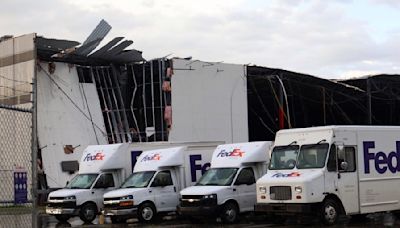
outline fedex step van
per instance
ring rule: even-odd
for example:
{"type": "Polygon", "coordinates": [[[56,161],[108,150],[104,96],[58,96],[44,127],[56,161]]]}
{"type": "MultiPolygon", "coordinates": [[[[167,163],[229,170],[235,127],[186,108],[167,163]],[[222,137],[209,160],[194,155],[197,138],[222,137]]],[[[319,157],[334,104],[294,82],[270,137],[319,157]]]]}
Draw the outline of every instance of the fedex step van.
{"type": "Polygon", "coordinates": [[[111,218],[112,223],[120,223],[124,222],[129,218],[135,217],[142,222],[150,222],[160,215],[176,211],[176,208],[179,202],[179,191],[186,187],[194,184],[210,165],[211,155],[218,144],[212,143],[207,144],[203,144],[145,151],[138,157],[133,173],[125,181],[120,188],[104,194],[104,215],[111,218]]]}
{"type": "Polygon", "coordinates": [[[249,143],[228,144],[218,146],[214,151],[211,163],[211,167],[200,179],[194,186],[184,189],[180,192],[181,196],[181,201],[178,207],[178,212],[183,215],[195,217],[211,217],[213,218],[220,217],[224,223],[233,223],[238,219],[238,213],[254,211],[254,205],[256,202],[256,180],[266,173],[267,169],[267,162],[269,159],[269,153],[272,142],[251,142],[249,143]]]}
{"type": "Polygon", "coordinates": [[[274,147],[271,154],[271,159],[268,173],[257,181],[257,203],[255,207],[256,211],[266,212],[270,214],[291,215],[301,214],[318,215],[324,224],[331,225],[336,223],[339,215],[357,215],[378,212],[400,210],[400,127],[368,126],[326,126],[309,128],[282,130],[277,132],[274,147]]]}
{"type": "MultiPolygon", "coordinates": [[[[65,221],[74,216],[78,216],[85,222],[92,222],[103,208],[103,194],[120,186],[123,182],[132,172],[138,157],[143,151],[160,148],[168,148],[183,145],[208,145],[212,144],[215,148],[218,143],[184,143],[162,142],[153,142],[151,143],[111,144],[112,145],[98,145],[88,146],[84,151],[80,161],[78,174],[69,182],[65,188],[49,193],[46,209],[46,214],[54,215],[60,221],[65,221]]],[[[191,156],[192,175],[195,177],[208,167],[211,156],[205,157],[200,154],[191,156]]]]}

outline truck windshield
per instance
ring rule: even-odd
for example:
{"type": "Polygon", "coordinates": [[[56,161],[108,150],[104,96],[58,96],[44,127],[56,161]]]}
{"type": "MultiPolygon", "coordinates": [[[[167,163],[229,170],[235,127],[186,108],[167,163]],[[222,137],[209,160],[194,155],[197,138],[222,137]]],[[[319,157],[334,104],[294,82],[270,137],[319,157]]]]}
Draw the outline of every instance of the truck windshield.
{"type": "Polygon", "coordinates": [[[239,168],[212,168],[207,171],[200,179],[197,183],[196,185],[199,186],[203,186],[207,185],[214,186],[229,186],[232,182],[235,176],[238,169],[239,168]]]}
{"type": "Polygon", "coordinates": [[[147,171],[143,172],[137,172],[130,175],[124,182],[121,186],[121,188],[142,188],[147,187],[150,181],[154,175],[155,173],[155,171],[147,171]]]}
{"type": "Polygon", "coordinates": [[[301,146],[300,152],[297,159],[297,168],[299,169],[320,168],[324,167],[328,151],[329,144],[325,143],[323,144],[315,144],[305,145],[301,146]]]}
{"type": "Polygon", "coordinates": [[[92,185],[93,183],[96,179],[98,175],[99,174],[78,174],[67,184],[66,188],[73,189],[89,189],[92,185]]]}
{"type": "Polygon", "coordinates": [[[293,169],[296,165],[297,155],[299,150],[299,146],[297,145],[290,145],[288,146],[278,146],[274,147],[274,148],[271,155],[271,160],[269,168],[270,170],[274,170],[293,169]]]}

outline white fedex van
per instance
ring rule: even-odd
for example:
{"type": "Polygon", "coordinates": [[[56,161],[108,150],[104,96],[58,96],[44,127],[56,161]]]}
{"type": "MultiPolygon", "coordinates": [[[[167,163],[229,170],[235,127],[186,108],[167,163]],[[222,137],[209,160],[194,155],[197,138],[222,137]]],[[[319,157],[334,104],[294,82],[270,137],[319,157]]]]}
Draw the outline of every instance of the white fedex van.
{"type": "Polygon", "coordinates": [[[46,209],[46,213],[53,215],[60,221],[67,221],[71,216],[79,215],[82,220],[86,222],[90,222],[94,220],[98,212],[102,206],[102,197],[105,192],[113,189],[123,182],[127,174],[131,173],[130,155],[127,153],[129,144],[114,144],[110,145],[98,145],[88,146],[84,151],[80,162],[79,173],[69,182],[65,188],[49,193],[46,209]]]}
{"type": "MultiPolygon", "coordinates": [[[[98,145],[88,146],[84,151],[80,161],[78,174],[69,182],[65,188],[52,192],[49,195],[46,210],[47,214],[54,215],[60,221],[65,221],[74,216],[78,216],[85,222],[90,222],[94,220],[103,207],[103,194],[120,186],[127,177],[131,174],[139,156],[143,151],[161,148],[167,148],[185,145],[200,146],[211,146],[210,152],[219,144],[217,142],[183,143],[167,142],[152,142],[150,143],[141,143],[98,145]]],[[[191,168],[191,176],[193,183],[210,165],[211,152],[208,157],[200,153],[190,155],[188,164],[191,168]]]]}
{"type": "Polygon", "coordinates": [[[320,216],[324,223],[330,225],[336,223],[340,214],[355,215],[386,211],[400,210],[400,127],[378,126],[327,126],[307,128],[282,130],[277,133],[269,167],[269,172],[257,181],[257,203],[255,207],[256,211],[261,211],[272,214],[308,214],[320,216]]]}
{"type": "Polygon", "coordinates": [[[234,223],[237,219],[239,213],[244,212],[254,211],[254,205],[256,201],[256,180],[266,173],[267,169],[267,162],[269,159],[269,152],[272,142],[251,142],[249,143],[228,144],[218,146],[214,152],[211,163],[211,167],[194,186],[185,189],[180,192],[181,196],[181,201],[177,211],[181,214],[197,217],[202,216],[221,217],[222,221],[226,223],[234,223]]]}
{"type": "Polygon", "coordinates": [[[104,216],[110,216],[113,223],[118,223],[125,222],[127,218],[136,217],[142,222],[151,222],[156,216],[171,212],[175,212],[179,201],[179,191],[185,187],[193,185],[198,179],[209,167],[212,153],[218,144],[216,143],[198,143],[192,145],[163,149],[144,151],[138,158],[132,175],[128,177],[119,189],[104,194],[104,216]]]}

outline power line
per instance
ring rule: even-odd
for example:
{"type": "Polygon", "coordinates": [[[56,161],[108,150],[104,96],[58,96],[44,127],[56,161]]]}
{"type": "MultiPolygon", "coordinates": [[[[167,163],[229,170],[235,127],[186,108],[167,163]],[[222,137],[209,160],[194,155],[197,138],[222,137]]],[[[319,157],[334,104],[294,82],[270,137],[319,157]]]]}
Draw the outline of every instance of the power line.
{"type": "Polygon", "coordinates": [[[5,76],[1,75],[0,74],[0,78],[1,78],[11,81],[16,82],[20,82],[24,84],[30,84],[33,83],[28,81],[24,81],[13,79],[11,79],[5,76]]]}
{"type": "Polygon", "coordinates": [[[31,91],[29,91],[19,90],[12,87],[1,85],[0,84],[0,88],[10,89],[10,90],[18,92],[27,93],[31,93],[31,91]]]}
{"type": "Polygon", "coordinates": [[[67,98],[81,114],[95,126],[103,135],[104,136],[108,135],[95,123],[89,118],[86,114],[72,99],[57,83],[54,79],[52,79],[49,73],[39,65],[39,66],[45,73],[48,77],[57,87],[67,98]]]}

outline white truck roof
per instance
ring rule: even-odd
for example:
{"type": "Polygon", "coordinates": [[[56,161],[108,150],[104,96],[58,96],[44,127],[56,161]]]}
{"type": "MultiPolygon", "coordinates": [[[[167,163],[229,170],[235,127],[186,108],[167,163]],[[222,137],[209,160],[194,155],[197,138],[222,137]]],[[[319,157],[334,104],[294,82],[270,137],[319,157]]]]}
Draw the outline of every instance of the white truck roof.
{"type": "Polygon", "coordinates": [[[128,148],[129,144],[108,144],[106,145],[91,145],[86,148],[83,152],[82,157],[80,161],[79,173],[96,173],[102,170],[117,169],[123,168],[125,163],[127,162],[125,156],[117,156],[118,153],[123,153],[128,148]]]}
{"type": "Polygon", "coordinates": [[[252,142],[231,144],[219,145],[215,150],[212,157],[211,164],[211,168],[234,167],[240,167],[243,163],[266,162],[269,160],[270,149],[272,145],[272,142],[252,142]]]}
{"type": "Polygon", "coordinates": [[[183,153],[186,147],[175,147],[164,149],[160,149],[145,151],[138,157],[136,164],[134,168],[134,172],[148,171],[160,169],[158,168],[162,167],[175,166],[179,166],[184,164],[183,153]]]}
{"type": "Polygon", "coordinates": [[[370,126],[348,125],[332,125],[326,126],[303,128],[285,129],[279,130],[276,134],[275,142],[274,142],[276,146],[284,145],[288,145],[295,142],[300,145],[309,144],[313,144],[317,143],[322,140],[326,140],[326,143],[331,143],[335,140],[334,136],[336,131],[372,131],[388,131],[390,130],[394,131],[398,131],[400,128],[399,126],[370,126]],[[284,135],[284,137],[281,136],[284,135]]]}

